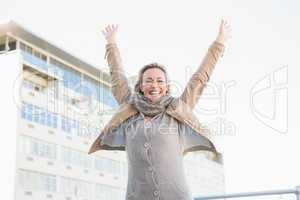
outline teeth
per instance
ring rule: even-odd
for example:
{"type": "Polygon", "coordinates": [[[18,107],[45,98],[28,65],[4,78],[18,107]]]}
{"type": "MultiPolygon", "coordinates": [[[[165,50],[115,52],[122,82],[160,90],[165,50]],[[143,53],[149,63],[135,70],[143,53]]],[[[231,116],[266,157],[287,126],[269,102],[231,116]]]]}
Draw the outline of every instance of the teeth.
{"type": "Polygon", "coordinates": [[[154,94],[159,94],[159,92],[149,92],[152,96],[152,94],[156,95],[154,94]]]}

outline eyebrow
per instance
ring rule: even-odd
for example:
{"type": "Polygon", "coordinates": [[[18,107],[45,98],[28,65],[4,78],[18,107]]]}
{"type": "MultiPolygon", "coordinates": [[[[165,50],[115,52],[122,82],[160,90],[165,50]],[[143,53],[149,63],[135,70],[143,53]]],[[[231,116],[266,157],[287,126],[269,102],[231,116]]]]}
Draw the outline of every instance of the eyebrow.
{"type": "MultiPolygon", "coordinates": [[[[149,77],[147,77],[146,80],[148,79],[153,80],[153,78],[149,77]]],[[[158,77],[155,79],[163,79],[163,77],[158,77]]]]}

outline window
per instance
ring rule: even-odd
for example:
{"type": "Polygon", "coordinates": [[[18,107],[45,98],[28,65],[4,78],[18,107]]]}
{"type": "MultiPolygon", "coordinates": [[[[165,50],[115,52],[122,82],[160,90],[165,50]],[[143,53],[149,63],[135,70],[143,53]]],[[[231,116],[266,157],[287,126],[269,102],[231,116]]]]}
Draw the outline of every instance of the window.
{"type": "Polygon", "coordinates": [[[96,184],[95,187],[95,199],[98,200],[103,200],[101,199],[110,200],[116,200],[123,199],[126,197],[122,197],[122,193],[121,189],[114,187],[98,184],[96,184]]]}
{"type": "Polygon", "coordinates": [[[45,125],[46,114],[46,110],[42,108],[40,110],[40,121],[39,122],[43,125],[45,125]]]}
{"type": "Polygon", "coordinates": [[[20,42],[20,49],[24,51],[26,50],[26,47],[24,43],[20,42]]]}
{"type": "Polygon", "coordinates": [[[63,63],[53,58],[50,58],[50,61],[51,65],[55,65],[51,67],[54,68],[56,68],[56,71],[60,71],[60,75],[62,76],[63,80],[63,85],[66,87],[78,92],[80,92],[76,90],[80,89],[81,75],[81,73],[75,70],[63,63]]]}
{"type": "Polygon", "coordinates": [[[27,45],[21,42],[20,43],[20,49],[23,50],[23,51],[28,53],[46,62],[47,62],[47,56],[38,51],[27,45]]]}
{"type": "Polygon", "coordinates": [[[41,59],[45,61],[46,63],[47,59],[47,56],[43,54],[41,55],[41,59]]]}
{"type": "Polygon", "coordinates": [[[26,115],[26,119],[30,120],[31,122],[33,118],[32,114],[33,116],[33,105],[29,104],[27,104],[26,115]]]}
{"type": "Polygon", "coordinates": [[[26,170],[20,169],[18,172],[18,180],[20,187],[26,190],[35,190],[51,192],[56,192],[57,190],[56,181],[56,177],[57,176],[48,174],[37,172],[26,170]]]}
{"type": "Polygon", "coordinates": [[[104,158],[95,158],[95,169],[112,174],[117,175],[121,175],[121,165],[119,161],[115,161],[110,159],[104,158]]]}
{"type": "Polygon", "coordinates": [[[40,176],[41,182],[40,180],[41,184],[41,190],[46,191],[52,192],[56,192],[56,177],[54,176],[43,174],[41,174],[40,176]]]}
{"type": "Polygon", "coordinates": [[[22,86],[28,89],[32,89],[31,90],[33,89],[33,85],[32,82],[29,81],[25,79],[23,79],[22,84],[22,86]]]}
{"type": "Polygon", "coordinates": [[[40,121],[40,108],[38,106],[34,106],[34,122],[39,123],[40,121]]]}
{"type": "Polygon", "coordinates": [[[48,111],[46,117],[47,115],[47,126],[52,127],[52,113],[48,111]]]}
{"type": "Polygon", "coordinates": [[[61,116],[61,129],[66,132],[70,134],[71,134],[71,130],[70,119],[64,116],[61,116]]]}
{"type": "Polygon", "coordinates": [[[35,51],[34,52],[34,56],[38,57],[39,59],[41,56],[41,54],[39,52],[35,51]]]}
{"type": "Polygon", "coordinates": [[[53,112],[52,117],[52,126],[53,128],[57,128],[57,125],[58,121],[57,123],[58,118],[56,113],[55,115],[53,112]]]}
{"type": "Polygon", "coordinates": [[[33,54],[33,48],[28,46],[26,46],[26,50],[25,51],[30,54],[33,54]]]}
{"type": "Polygon", "coordinates": [[[21,116],[24,120],[26,117],[26,104],[22,103],[21,112],[21,116]]]}
{"type": "Polygon", "coordinates": [[[21,113],[21,117],[30,121],[44,125],[46,125],[53,128],[57,128],[58,120],[57,114],[51,112],[41,107],[23,102],[22,107],[21,113]]]}
{"type": "Polygon", "coordinates": [[[47,62],[47,56],[36,50],[35,49],[33,55],[37,58],[45,62],[47,62]]]}
{"type": "Polygon", "coordinates": [[[60,192],[65,195],[68,196],[83,197],[81,198],[91,199],[92,188],[92,184],[84,181],[73,179],[65,177],[61,177],[60,180],[60,192]]]}
{"type": "Polygon", "coordinates": [[[78,127],[77,136],[84,138],[86,138],[90,139],[92,136],[92,130],[90,125],[85,121],[81,121],[80,124],[78,121],[78,127]]]}
{"type": "Polygon", "coordinates": [[[62,152],[61,150],[62,155],[61,156],[64,163],[68,164],[85,168],[91,168],[92,165],[91,158],[85,153],[75,150],[66,147],[62,147],[62,152]]]}
{"type": "Polygon", "coordinates": [[[44,86],[41,85],[33,82],[29,80],[23,79],[22,84],[23,87],[25,88],[39,92],[45,91],[44,90],[44,86]]]}
{"type": "Polygon", "coordinates": [[[20,140],[20,146],[19,151],[26,154],[35,156],[42,157],[50,159],[56,159],[57,149],[57,148],[56,144],[49,143],[44,141],[40,140],[30,137],[26,136],[22,136],[20,140]]]}

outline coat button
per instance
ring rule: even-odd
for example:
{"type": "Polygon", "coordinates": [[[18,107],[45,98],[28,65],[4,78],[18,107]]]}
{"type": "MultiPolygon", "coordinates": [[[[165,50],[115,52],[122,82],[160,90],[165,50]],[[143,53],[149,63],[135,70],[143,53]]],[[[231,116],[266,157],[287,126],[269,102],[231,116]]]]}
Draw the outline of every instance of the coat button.
{"type": "Polygon", "coordinates": [[[153,170],[154,169],[150,166],[149,165],[148,169],[151,173],[153,170]]]}
{"type": "Polygon", "coordinates": [[[153,194],[155,195],[153,196],[158,196],[159,194],[159,190],[154,190],[153,194]]]}
{"type": "Polygon", "coordinates": [[[151,147],[150,146],[150,145],[147,141],[145,144],[144,142],[144,147],[147,148],[151,147]]]}

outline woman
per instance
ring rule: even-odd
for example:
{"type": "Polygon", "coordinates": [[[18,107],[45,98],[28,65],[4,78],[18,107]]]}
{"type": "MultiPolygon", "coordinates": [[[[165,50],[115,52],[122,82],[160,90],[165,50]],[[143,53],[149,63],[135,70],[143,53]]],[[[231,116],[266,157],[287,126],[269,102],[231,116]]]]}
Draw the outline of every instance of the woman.
{"type": "Polygon", "coordinates": [[[209,79],[219,57],[223,55],[225,43],[230,36],[230,26],[226,21],[222,20],[217,39],[213,42],[201,64],[189,81],[184,91],[181,96],[177,98],[170,96],[168,77],[165,67],[157,63],[152,63],[145,66],[140,70],[139,76],[133,93],[129,87],[128,82],[123,72],[121,57],[116,42],[117,25],[107,26],[103,32],[107,41],[105,58],[107,58],[112,81],[112,91],[120,106],[115,114],[104,128],[89,150],[89,154],[99,150],[126,150],[128,162],[128,183],[127,187],[126,200],[151,200],[155,199],[164,200],[191,200],[192,198],[185,179],[183,165],[183,155],[188,152],[202,150],[210,151],[214,153],[216,161],[219,154],[213,144],[208,138],[208,131],[203,128],[192,111],[209,79]]]}

